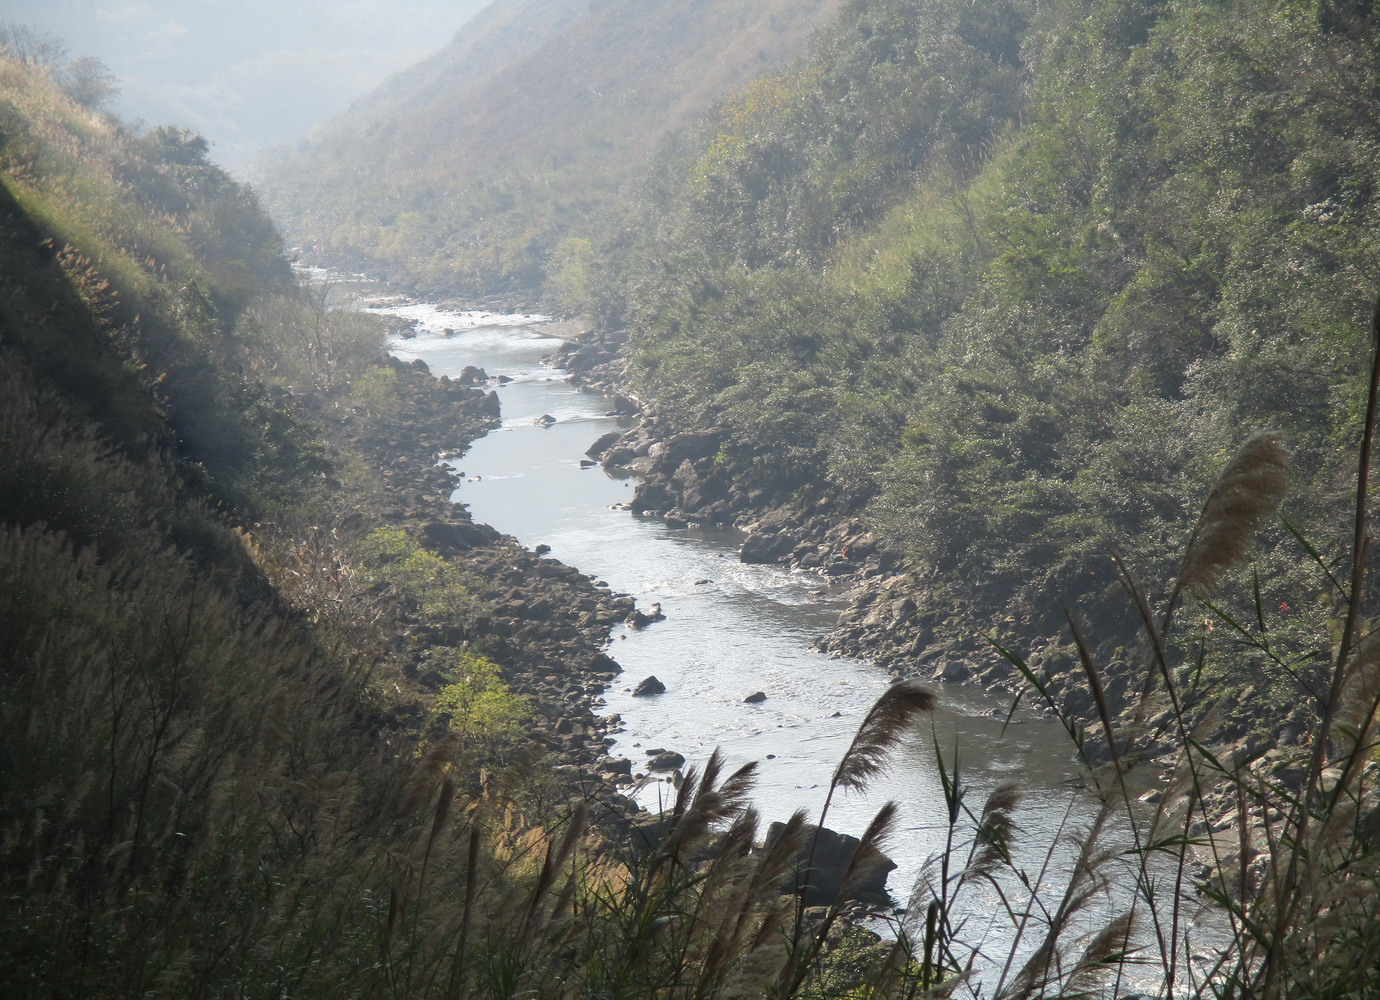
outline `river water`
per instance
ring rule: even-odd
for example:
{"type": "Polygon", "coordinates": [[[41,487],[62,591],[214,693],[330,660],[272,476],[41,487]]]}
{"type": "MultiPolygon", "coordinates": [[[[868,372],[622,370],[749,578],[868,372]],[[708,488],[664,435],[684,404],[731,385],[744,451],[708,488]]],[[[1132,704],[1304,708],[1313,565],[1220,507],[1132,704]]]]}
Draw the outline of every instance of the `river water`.
{"type": "MultiPolygon", "coordinates": [[[[829,629],[846,600],[814,575],[737,562],[738,533],[731,530],[670,530],[658,519],[637,517],[618,507],[631,498],[634,482],[580,464],[593,440],[629,421],[609,414],[610,400],[573,387],[540,361],[558,342],[540,332],[540,317],[448,312],[422,304],[377,309],[417,321],[417,336],[391,344],[398,358],[424,360],[435,375],[456,375],[467,364],[513,380],[499,387],[503,423],[450,464],[465,474],[453,498],[468,505],[474,516],[532,547],[549,544],[552,556],[636,598],[640,608],[660,601],[667,619],[642,629],[619,628],[608,651],[625,670],[604,695],[605,711],[622,719],[611,754],[631,758],[636,772],[652,750],[673,750],[700,766],[717,746],[731,766],[759,761],[755,804],[766,820],[784,819],[798,807],[817,818],[831,774],[867,709],[891,681],[886,672],[868,663],[832,658],[812,650],[810,641],[829,629]],[[634,698],[630,689],[651,674],[668,688],[663,695],[634,698]],[[744,704],[744,697],[760,690],[768,697],[758,704],[744,704]],[[533,423],[544,414],[556,418],[549,427],[533,423]]],[[[993,787],[1015,781],[1023,796],[1013,854],[1042,892],[1058,893],[1072,860],[1071,834],[1090,822],[1095,805],[1075,788],[1079,771],[1067,736],[1057,723],[1019,709],[1007,723],[1010,701],[980,690],[936,684],[941,707],[914,732],[886,775],[866,793],[834,800],[826,825],[857,836],[886,799],[901,805],[900,827],[887,849],[898,865],[888,886],[902,906],[927,861],[944,851],[949,833],[937,751],[952,770],[954,756],[967,789],[966,805],[976,813],[993,787]]],[[[968,889],[966,938],[1008,941],[996,891],[976,885],[968,889]]],[[[675,794],[669,782],[653,777],[636,795],[651,810],[675,794]]],[[[1007,886],[1017,903],[1026,889],[1007,886]]]]}

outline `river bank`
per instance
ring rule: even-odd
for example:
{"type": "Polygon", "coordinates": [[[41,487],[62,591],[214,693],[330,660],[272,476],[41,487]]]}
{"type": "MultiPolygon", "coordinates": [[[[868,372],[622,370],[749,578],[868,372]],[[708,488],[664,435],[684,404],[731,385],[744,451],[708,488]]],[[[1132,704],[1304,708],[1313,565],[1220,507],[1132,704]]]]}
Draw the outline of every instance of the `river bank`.
{"type": "MultiPolygon", "coordinates": [[[[638,400],[630,393],[622,352],[628,334],[592,330],[565,341],[552,354],[549,363],[566,371],[574,383],[624,400],[639,413],[638,423],[619,435],[606,435],[590,445],[589,457],[607,469],[638,476],[639,486],[627,506],[636,514],[660,518],[673,527],[730,525],[745,533],[737,556],[743,563],[771,565],[812,573],[846,595],[846,606],[815,647],[831,656],[868,660],[895,677],[965,685],[1016,698],[1082,725],[1091,735],[1088,748],[1101,754],[1099,707],[1084,678],[1065,621],[1039,620],[1033,609],[1027,618],[988,624],[966,613],[973,597],[935,566],[922,565],[889,547],[823,484],[807,484],[787,495],[768,486],[742,486],[723,459],[724,430],[682,431],[672,426],[653,401],[638,400]],[[1043,678],[1044,692],[1036,692],[1027,676],[985,638],[1001,632],[1039,637],[1018,651],[1030,671],[1043,678]]],[[[1137,722],[1140,661],[1122,660],[1105,676],[1103,694],[1119,724],[1137,722]]],[[[1163,726],[1154,726],[1138,746],[1141,759],[1171,758],[1178,747],[1163,726]]],[[[1215,738],[1242,741],[1250,734],[1244,717],[1222,722],[1215,738]]],[[[1162,714],[1169,706],[1155,704],[1154,714],[1162,714]]]]}
{"type": "MultiPolygon", "coordinates": [[[[818,640],[818,649],[833,655],[870,660],[897,677],[916,677],[949,683],[974,683],[991,690],[1010,692],[1022,679],[988,646],[941,639],[933,627],[934,609],[925,606],[937,589],[933,572],[909,565],[903,554],[887,548],[857,517],[821,490],[803,490],[788,498],[737,484],[719,461],[720,433],[675,431],[650,401],[630,400],[639,409],[639,423],[618,436],[607,435],[592,443],[588,456],[606,468],[636,474],[641,481],[628,506],[635,513],[662,518],[672,525],[733,525],[746,533],[738,555],[743,563],[775,565],[812,572],[850,596],[834,627],[818,640]]],[[[568,340],[552,354],[550,363],[569,372],[572,381],[595,390],[629,399],[621,351],[627,336],[590,331],[568,340]]],[[[1093,706],[1075,698],[1067,706],[1075,713],[1087,713],[1093,706]]]]}
{"type": "MultiPolygon", "coordinates": [[[[732,525],[744,533],[737,556],[743,563],[772,565],[813,574],[844,595],[846,605],[815,647],[828,655],[870,661],[896,678],[930,681],[953,690],[978,689],[1022,702],[1075,728],[1082,751],[1092,762],[1106,761],[1109,749],[1099,704],[1110,709],[1110,722],[1120,736],[1135,732],[1135,761],[1149,764],[1136,772],[1133,792],[1146,804],[1162,802],[1182,765],[1182,739],[1171,700],[1148,684],[1149,699],[1139,696],[1149,655],[1126,658],[1102,677],[1102,689],[1095,695],[1080,667],[1080,655],[1063,621],[1056,628],[1010,619],[983,631],[964,611],[971,599],[936,567],[919,566],[885,545],[848,509],[822,490],[806,487],[789,496],[739,485],[720,461],[721,432],[682,432],[669,425],[653,402],[637,400],[629,393],[622,351],[627,334],[590,331],[559,346],[548,360],[578,384],[632,400],[639,408],[639,423],[622,433],[594,441],[588,455],[607,469],[636,474],[641,481],[627,508],[643,516],[659,518],[674,527],[732,525]],[[1012,653],[1022,658],[1026,672],[984,637],[1003,631],[1045,637],[1012,653]]],[[[1251,685],[1239,697],[1208,715],[1209,724],[1194,736],[1266,783],[1298,773],[1300,727],[1293,720],[1261,719],[1253,711],[1251,685]]],[[[1203,803],[1190,831],[1210,846],[1195,851],[1195,875],[1207,882],[1235,869],[1258,874],[1269,864],[1261,815],[1249,818],[1250,834],[1243,838],[1234,784],[1221,781],[1200,790],[1203,803]]]]}
{"type": "MultiPolygon", "coordinates": [[[[482,611],[464,632],[434,638],[418,632],[405,637],[414,643],[467,642],[481,647],[502,669],[510,690],[528,699],[533,711],[525,726],[530,742],[552,760],[551,776],[570,789],[577,790],[593,805],[592,814],[611,836],[624,838],[645,813],[620,791],[630,764],[607,756],[610,721],[594,712],[596,699],[621,669],[605,652],[610,630],[635,610],[632,598],[612,593],[575,569],[536,553],[470,516],[463,504],[453,502],[456,472],[436,460],[442,454],[460,455],[498,423],[498,399],[482,380],[431,376],[424,364],[389,360],[405,404],[400,410],[359,422],[347,417],[345,423],[360,451],[374,462],[382,481],[381,519],[415,537],[427,549],[454,564],[483,586],[476,595],[482,611]]],[[[394,709],[393,724],[420,729],[426,708],[419,702],[394,709]]],[[[436,689],[441,679],[423,674],[413,677],[422,688],[436,689]]]]}
{"type": "MultiPolygon", "coordinates": [[[[411,360],[393,359],[389,365],[405,379],[414,403],[407,416],[371,441],[393,496],[406,498],[385,508],[385,517],[420,539],[423,545],[486,581],[478,596],[488,607],[465,637],[501,665],[510,689],[532,700],[537,709],[526,735],[543,754],[542,772],[553,794],[578,797],[590,804],[614,850],[638,850],[655,841],[664,823],[657,815],[674,799],[683,772],[703,767],[710,748],[664,727],[674,713],[664,700],[628,697],[644,668],[628,675],[610,655],[612,638],[620,656],[649,637],[644,627],[655,619],[653,602],[580,572],[532,537],[516,538],[481,521],[504,522],[505,509],[527,503],[546,510],[549,489],[525,490],[500,469],[514,428],[540,441],[570,433],[569,464],[575,469],[580,421],[563,407],[552,405],[560,420],[536,421],[523,408],[521,389],[551,383],[551,376],[514,367],[486,372],[468,362],[485,359],[485,344],[532,336],[549,345],[537,317],[445,311],[435,329],[408,324],[414,309],[434,309],[393,301],[376,307],[402,319],[393,323],[393,349],[411,360]],[[477,489],[503,489],[505,482],[519,489],[477,518],[460,498],[477,489]],[[656,744],[634,734],[647,732],[647,724],[633,721],[631,734],[614,701],[631,717],[651,715],[651,730],[666,732],[656,744]],[[519,396],[502,419],[495,417],[499,392],[519,396]],[[438,367],[435,377],[415,354],[424,354],[438,367]],[[455,407],[469,420],[454,421],[455,407]]],[[[860,704],[828,722],[839,734],[820,749],[829,766],[866,705],[860,704]]],[[[851,891],[876,905],[885,902],[887,865],[851,891]]],[[[829,867],[845,864],[865,820],[843,834],[829,867]]],[[[663,677],[674,677],[674,654],[651,653],[663,677]]],[[[751,747],[727,748],[730,763],[737,767],[751,747]]],[[[816,754],[778,762],[808,770],[816,754]]],[[[768,815],[785,817],[797,807],[784,801],[768,815]]],[[[849,695],[848,705],[876,696],[865,691],[849,695]]],[[[757,756],[777,759],[780,741],[757,756]]],[[[622,481],[610,481],[613,489],[631,488],[622,481]]],[[[811,783],[828,770],[820,764],[811,783]]]]}

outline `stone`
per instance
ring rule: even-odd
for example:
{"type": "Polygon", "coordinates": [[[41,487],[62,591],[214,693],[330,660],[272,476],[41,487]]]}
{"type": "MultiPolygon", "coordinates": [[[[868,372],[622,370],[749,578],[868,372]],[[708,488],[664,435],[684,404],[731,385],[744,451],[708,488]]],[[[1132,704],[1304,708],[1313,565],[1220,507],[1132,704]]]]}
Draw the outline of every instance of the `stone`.
{"type": "Polygon", "coordinates": [[[465,550],[487,545],[497,539],[498,533],[492,529],[469,521],[432,521],[423,525],[421,530],[424,542],[431,547],[441,550],[465,550]]]}
{"type": "Polygon", "coordinates": [[[634,609],[627,615],[626,622],[634,628],[641,629],[654,622],[665,620],[666,617],[662,610],[660,602],[654,602],[646,612],[634,609]]]}
{"type": "Polygon", "coordinates": [[[501,412],[501,403],[498,395],[494,392],[486,392],[480,399],[477,409],[482,414],[495,417],[499,416],[501,412]]]}
{"type": "Polygon", "coordinates": [[[632,692],[635,697],[649,696],[664,693],[666,690],[665,685],[653,675],[646,678],[637,685],[632,692]]]}
{"type": "Polygon", "coordinates": [[[671,771],[684,767],[685,759],[681,754],[674,752],[664,752],[650,759],[647,765],[649,771],[671,771]]]}
{"type": "Polygon", "coordinates": [[[776,563],[789,556],[798,543],[796,538],[786,533],[765,533],[760,532],[749,534],[742,544],[739,555],[740,562],[747,564],[765,564],[776,563]]]}
{"type": "Polygon", "coordinates": [[[592,459],[596,459],[610,448],[623,436],[623,432],[618,430],[612,430],[600,436],[584,453],[592,459]]]}
{"type": "Polygon", "coordinates": [[[676,497],[664,486],[647,480],[638,484],[631,505],[631,510],[635,513],[642,513],[648,511],[666,511],[676,506],[676,497]]]}
{"type": "Polygon", "coordinates": [[[675,468],[683,461],[711,457],[718,453],[723,433],[717,430],[706,432],[687,432],[675,435],[668,439],[665,443],[663,462],[671,468],[675,468]]]}
{"type": "MultiPolygon", "coordinates": [[[[796,893],[804,886],[806,890],[804,902],[807,906],[830,905],[841,895],[843,899],[860,901],[872,905],[889,905],[891,901],[886,889],[887,875],[898,866],[880,851],[862,861],[847,885],[842,883],[860,842],[857,838],[813,825],[804,827],[804,837],[796,861],[797,876],[783,884],[783,892],[796,893]],[[809,871],[805,871],[806,864],[813,864],[809,871]]],[[[762,849],[768,850],[776,843],[785,827],[785,823],[773,822],[768,829],[762,849]]]]}
{"type": "Polygon", "coordinates": [[[763,702],[768,699],[766,695],[763,691],[757,691],[743,698],[743,702],[747,704],[758,704],[763,702]]]}
{"type": "Polygon", "coordinates": [[[603,757],[599,762],[600,770],[605,772],[630,776],[631,772],[631,761],[626,758],[603,757]]]}

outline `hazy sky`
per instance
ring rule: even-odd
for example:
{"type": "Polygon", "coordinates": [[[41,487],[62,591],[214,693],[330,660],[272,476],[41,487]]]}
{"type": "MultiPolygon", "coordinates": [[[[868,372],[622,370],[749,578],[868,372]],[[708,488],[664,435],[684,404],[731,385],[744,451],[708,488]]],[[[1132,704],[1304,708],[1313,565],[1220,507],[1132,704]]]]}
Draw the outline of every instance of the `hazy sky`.
{"type": "Polygon", "coordinates": [[[195,128],[213,143],[213,159],[228,167],[240,167],[268,147],[297,138],[315,124],[337,112],[388,77],[441,48],[467,19],[491,0],[78,0],[0,0],[0,19],[29,25],[62,38],[72,58],[88,55],[101,59],[119,78],[122,92],[111,107],[125,118],[195,128]]]}

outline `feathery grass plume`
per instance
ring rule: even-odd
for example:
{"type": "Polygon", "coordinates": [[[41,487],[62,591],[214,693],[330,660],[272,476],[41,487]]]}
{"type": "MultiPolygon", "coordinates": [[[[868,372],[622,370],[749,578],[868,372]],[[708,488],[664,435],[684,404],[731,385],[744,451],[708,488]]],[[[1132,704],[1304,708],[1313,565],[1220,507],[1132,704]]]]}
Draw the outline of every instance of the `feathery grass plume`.
{"type": "Polygon", "coordinates": [[[1345,742],[1345,747],[1334,746],[1334,753],[1339,757],[1351,751],[1364,753],[1374,739],[1374,732],[1380,701],[1380,632],[1372,632],[1360,642],[1339,701],[1335,729],[1340,732],[1340,739],[1334,734],[1334,744],[1345,742]]]}
{"type": "Polygon", "coordinates": [[[1274,431],[1260,431],[1246,439],[1218,478],[1193,529],[1170,602],[1184,592],[1206,593],[1211,591],[1225,571],[1245,558],[1253,534],[1274,511],[1288,483],[1289,456],[1281,435],[1274,431]]]}
{"type": "Polygon", "coordinates": [[[750,762],[742,766],[716,787],[717,779],[724,764],[717,748],[705,766],[703,776],[697,779],[693,771],[686,778],[682,786],[682,793],[689,787],[694,797],[678,796],[675,812],[676,820],[656,852],[659,859],[679,857],[703,838],[713,823],[739,812],[746,803],[753,784],[757,763],[750,762]]]}
{"type": "Polygon", "coordinates": [[[544,902],[559,873],[573,853],[588,825],[588,813],[586,803],[580,800],[576,806],[559,841],[553,840],[548,841],[546,854],[535,886],[532,891],[519,936],[525,942],[535,936],[529,932],[541,926],[540,913],[544,902]]]}
{"type": "Polygon", "coordinates": [[[1011,863],[1010,845],[1016,829],[1014,813],[1019,804],[1021,796],[1019,788],[1013,783],[1007,782],[999,785],[988,795],[981,814],[972,856],[962,877],[964,881],[991,876],[998,866],[1011,863]]]}
{"type": "Polygon", "coordinates": [[[399,820],[409,819],[416,815],[430,799],[438,785],[447,775],[459,747],[459,737],[452,733],[448,733],[433,744],[421,761],[417,772],[411,781],[394,817],[399,820]]]}
{"type": "Polygon", "coordinates": [[[937,702],[935,694],[915,680],[902,680],[887,688],[868,712],[833,775],[830,791],[840,788],[861,791],[873,777],[885,770],[887,754],[901,739],[915,715],[932,710],[937,702]]]}
{"type": "Polygon", "coordinates": [[[887,860],[882,848],[892,832],[899,813],[899,806],[893,801],[887,801],[877,812],[859,840],[843,876],[837,898],[833,906],[836,912],[846,898],[846,891],[860,878],[887,860]]]}
{"type": "Polygon", "coordinates": [[[1113,811],[1105,804],[1097,813],[1091,826],[1077,838],[1079,853],[1073,865],[1068,884],[1055,911],[1049,915],[1044,938],[1013,979],[1009,991],[1003,992],[999,987],[997,993],[1009,1000],[1018,1000],[1047,995],[1048,988],[1057,981],[1062,957],[1060,941],[1076,915],[1086,910],[1093,901],[1107,892],[1106,868],[1118,852],[1105,844],[1104,835],[1113,811]]]}
{"type": "Polygon", "coordinates": [[[1093,996],[1109,974],[1121,972],[1126,963],[1132,959],[1134,948],[1131,943],[1131,936],[1135,925],[1132,912],[1126,912],[1116,916],[1092,937],[1065,982],[1065,995],[1076,996],[1093,996]]]}
{"type": "Polygon", "coordinates": [[[435,847],[436,842],[448,819],[454,802],[456,787],[456,782],[452,775],[447,774],[442,780],[431,825],[425,846],[424,861],[430,858],[435,847]]]}
{"type": "MultiPolygon", "coordinates": [[[[759,857],[759,862],[751,877],[748,895],[753,899],[780,892],[796,874],[797,860],[803,850],[807,831],[805,810],[799,808],[777,831],[776,837],[759,857]]],[[[739,916],[739,925],[745,921],[750,912],[745,910],[739,916]]]]}

